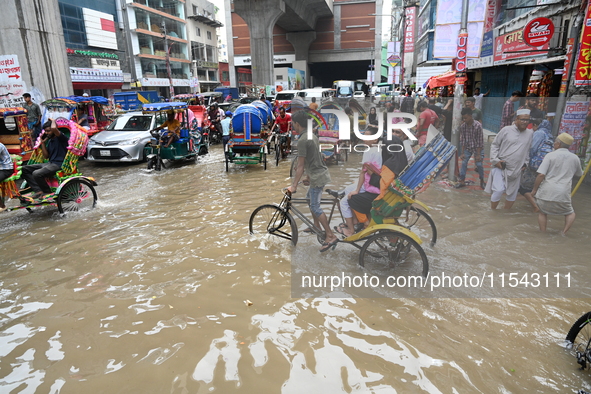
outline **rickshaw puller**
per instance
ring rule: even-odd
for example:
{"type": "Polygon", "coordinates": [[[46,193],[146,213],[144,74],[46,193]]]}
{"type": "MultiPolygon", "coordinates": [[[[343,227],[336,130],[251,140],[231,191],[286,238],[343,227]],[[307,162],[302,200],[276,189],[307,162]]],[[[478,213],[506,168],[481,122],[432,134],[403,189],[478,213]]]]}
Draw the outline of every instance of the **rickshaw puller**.
{"type": "Polygon", "coordinates": [[[32,196],[33,199],[38,199],[47,194],[51,194],[51,190],[45,179],[52,176],[61,169],[64,160],[67,152],[68,142],[68,138],[58,130],[54,119],[49,119],[43,126],[45,132],[42,136],[42,141],[41,145],[43,156],[49,162],[38,164],[26,165],[22,167],[22,177],[35,193],[32,196]],[[46,143],[47,139],[50,140],[46,143]]]}

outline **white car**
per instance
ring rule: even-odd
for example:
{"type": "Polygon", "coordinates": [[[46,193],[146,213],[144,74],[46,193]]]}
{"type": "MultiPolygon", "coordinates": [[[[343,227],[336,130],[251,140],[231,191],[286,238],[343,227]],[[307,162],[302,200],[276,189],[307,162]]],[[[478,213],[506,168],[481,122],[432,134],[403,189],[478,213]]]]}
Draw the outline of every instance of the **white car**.
{"type": "Polygon", "coordinates": [[[362,91],[355,91],[353,95],[354,98],[364,98],[366,97],[364,92],[362,91]]]}

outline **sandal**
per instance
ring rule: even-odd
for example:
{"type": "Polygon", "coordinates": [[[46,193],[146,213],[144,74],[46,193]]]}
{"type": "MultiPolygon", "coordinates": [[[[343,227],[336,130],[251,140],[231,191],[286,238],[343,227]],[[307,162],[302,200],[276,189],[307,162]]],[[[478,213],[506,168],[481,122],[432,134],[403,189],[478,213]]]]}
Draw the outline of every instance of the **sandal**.
{"type": "Polygon", "coordinates": [[[322,245],[322,246],[319,251],[322,253],[326,252],[327,251],[332,248],[333,249],[334,249],[339,241],[338,238],[331,242],[324,242],[322,245]]]}

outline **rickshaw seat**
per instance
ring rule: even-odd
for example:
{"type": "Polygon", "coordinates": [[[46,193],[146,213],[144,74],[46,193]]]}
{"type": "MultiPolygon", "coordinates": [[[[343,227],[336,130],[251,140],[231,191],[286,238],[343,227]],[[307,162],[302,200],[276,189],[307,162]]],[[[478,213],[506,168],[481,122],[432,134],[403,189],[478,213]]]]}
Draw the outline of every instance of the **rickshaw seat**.
{"type": "Polygon", "coordinates": [[[189,137],[189,133],[188,129],[181,129],[180,134],[180,139],[187,138],[189,137]]]}

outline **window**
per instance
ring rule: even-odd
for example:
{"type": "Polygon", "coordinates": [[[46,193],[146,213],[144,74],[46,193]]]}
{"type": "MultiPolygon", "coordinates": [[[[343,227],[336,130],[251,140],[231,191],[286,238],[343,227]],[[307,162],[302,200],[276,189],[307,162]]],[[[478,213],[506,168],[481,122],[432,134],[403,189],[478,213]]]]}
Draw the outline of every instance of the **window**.
{"type": "Polygon", "coordinates": [[[196,35],[200,37],[201,35],[200,28],[198,27],[196,27],[196,35]]]}
{"type": "Polygon", "coordinates": [[[59,3],[62,24],[64,35],[65,43],[69,46],[76,48],[85,48],[87,44],[86,37],[86,33],[84,24],[84,20],[82,12],[82,8],[62,3],[59,3]]]}
{"type": "Polygon", "coordinates": [[[212,39],[212,35],[210,31],[207,31],[207,39],[211,40],[212,39]]]}
{"type": "Polygon", "coordinates": [[[223,82],[229,81],[229,71],[222,71],[222,81],[225,81],[223,82]]]}
{"type": "Polygon", "coordinates": [[[192,6],[193,10],[193,15],[198,15],[198,7],[194,5],[192,6]]]}

